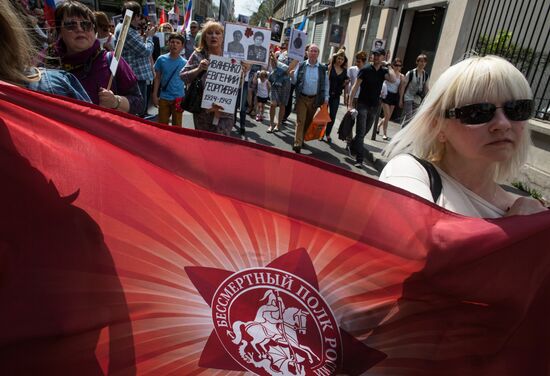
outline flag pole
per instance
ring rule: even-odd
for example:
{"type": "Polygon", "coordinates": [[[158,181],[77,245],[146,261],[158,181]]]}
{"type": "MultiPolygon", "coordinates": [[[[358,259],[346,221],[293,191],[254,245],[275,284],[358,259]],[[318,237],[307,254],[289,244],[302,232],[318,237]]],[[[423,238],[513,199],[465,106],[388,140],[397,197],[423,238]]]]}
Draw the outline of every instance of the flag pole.
{"type": "Polygon", "coordinates": [[[110,90],[114,76],[115,76],[121,56],[122,52],[132,19],[133,11],[128,9],[125,13],[121,32],[116,44],[114,53],[109,67],[111,75],[107,86],[106,90],[110,90]]]}

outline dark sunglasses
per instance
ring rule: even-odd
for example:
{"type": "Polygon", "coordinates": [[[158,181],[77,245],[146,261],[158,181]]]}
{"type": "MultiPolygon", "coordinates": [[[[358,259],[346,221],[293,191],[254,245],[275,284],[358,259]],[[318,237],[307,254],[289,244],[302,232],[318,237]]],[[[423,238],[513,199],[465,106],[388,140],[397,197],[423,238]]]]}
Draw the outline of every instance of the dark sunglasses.
{"type": "Polygon", "coordinates": [[[402,65],[400,64],[393,64],[394,67],[402,67],[402,65]]]}
{"type": "Polygon", "coordinates": [[[76,31],[78,26],[79,25],[82,30],[86,32],[90,31],[92,30],[94,25],[91,21],[84,20],[82,21],[73,21],[63,22],[63,23],[62,27],[69,31],[76,31]]]}
{"type": "Polygon", "coordinates": [[[504,103],[502,107],[498,107],[490,103],[483,103],[473,104],[448,110],[445,111],[445,117],[458,119],[464,124],[468,124],[473,125],[486,123],[492,120],[498,108],[502,108],[507,118],[512,121],[524,121],[529,119],[532,115],[534,107],[534,103],[533,100],[525,99],[527,100],[513,100],[504,103]]]}

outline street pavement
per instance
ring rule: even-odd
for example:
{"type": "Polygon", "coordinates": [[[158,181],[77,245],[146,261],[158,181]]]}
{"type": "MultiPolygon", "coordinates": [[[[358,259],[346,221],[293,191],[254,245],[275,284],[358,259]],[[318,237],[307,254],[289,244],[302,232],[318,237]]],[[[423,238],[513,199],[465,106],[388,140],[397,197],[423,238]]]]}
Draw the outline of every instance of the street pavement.
{"type": "MultiPolygon", "coordinates": [[[[307,142],[301,152],[303,155],[318,159],[344,169],[377,179],[381,170],[385,164],[385,159],[381,156],[381,152],[388,142],[383,140],[381,135],[376,135],[376,140],[371,140],[372,128],[365,138],[365,147],[367,152],[365,156],[365,162],[362,168],[354,167],[355,159],[350,158],[345,150],[346,142],[338,139],[337,131],[341,120],[346,112],[346,107],[341,103],[332,132],[332,143],[317,140],[307,142]]],[[[292,113],[282,127],[281,132],[267,133],[269,125],[268,107],[264,113],[265,120],[261,122],[257,121],[251,116],[247,116],[246,123],[246,131],[244,135],[240,135],[237,128],[234,128],[231,135],[248,141],[292,152],[296,115],[292,113]]],[[[183,127],[193,129],[192,114],[185,112],[183,118],[183,127]]],[[[390,139],[401,127],[396,123],[390,122],[388,126],[388,135],[390,139]]],[[[150,106],[149,114],[157,114],[156,108],[150,106]]],[[[236,123],[239,124],[238,117],[236,123]]]]}

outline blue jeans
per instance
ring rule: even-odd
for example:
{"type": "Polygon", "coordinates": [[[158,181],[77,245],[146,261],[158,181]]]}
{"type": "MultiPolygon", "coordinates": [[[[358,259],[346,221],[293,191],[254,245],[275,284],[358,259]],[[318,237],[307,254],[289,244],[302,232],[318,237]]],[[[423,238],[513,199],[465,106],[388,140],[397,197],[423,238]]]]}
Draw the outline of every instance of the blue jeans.
{"type": "Polygon", "coordinates": [[[340,96],[337,97],[330,97],[329,100],[329,111],[331,120],[332,121],[327,124],[327,126],[325,134],[326,137],[330,137],[331,131],[333,127],[336,117],[340,103],[340,96]]]}
{"type": "Polygon", "coordinates": [[[376,118],[380,110],[380,105],[378,104],[375,106],[368,106],[359,102],[357,105],[358,116],[357,114],[356,129],[356,134],[350,146],[352,151],[356,152],[356,158],[357,162],[363,162],[364,156],[364,139],[366,135],[373,125],[376,118]]]}

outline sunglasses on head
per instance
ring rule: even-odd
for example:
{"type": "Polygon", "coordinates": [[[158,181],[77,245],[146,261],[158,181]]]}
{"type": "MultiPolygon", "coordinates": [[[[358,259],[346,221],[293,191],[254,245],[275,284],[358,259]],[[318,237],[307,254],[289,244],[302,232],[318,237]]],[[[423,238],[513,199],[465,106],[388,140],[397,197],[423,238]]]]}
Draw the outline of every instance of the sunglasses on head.
{"type": "Polygon", "coordinates": [[[460,120],[464,124],[468,124],[473,125],[486,123],[492,120],[497,109],[502,108],[506,117],[512,121],[524,121],[529,119],[532,115],[534,104],[533,100],[526,99],[524,100],[514,100],[505,102],[501,107],[498,107],[491,103],[481,103],[468,105],[458,108],[451,109],[445,111],[445,118],[452,118],[460,120]]]}
{"type": "Polygon", "coordinates": [[[93,25],[94,26],[92,22],[87,20],[80,21],[72,20],[74,21],[69,21],[63,22],[62,27],[69,31],[76,31],[78,26],[79,25],[82,30],[86,32],[90,31],[93,29],[93,25]]]}

